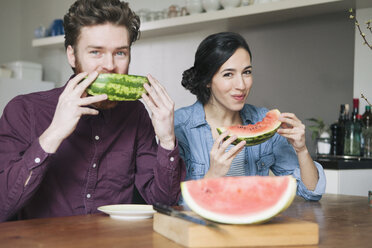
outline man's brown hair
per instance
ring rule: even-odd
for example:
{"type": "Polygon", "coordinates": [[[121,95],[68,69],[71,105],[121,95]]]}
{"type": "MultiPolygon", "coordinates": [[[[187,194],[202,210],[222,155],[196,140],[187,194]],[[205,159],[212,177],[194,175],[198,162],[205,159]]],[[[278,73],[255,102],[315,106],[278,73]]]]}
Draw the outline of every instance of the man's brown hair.
{"type": "Polygon", "coordinates": [[[130,45],[138,39],[140,35],[140,18],[129,8],[129,4],[126,2],[122,2],[119,0],[77,0],[70,8],[68,12],[64,17],[65,43],[65,49],[70,45],[75,49],[82,28],[86,26],[100,25],[109,23],[120,26],[124,26],[128,29],[130,41],[130,45]]]}

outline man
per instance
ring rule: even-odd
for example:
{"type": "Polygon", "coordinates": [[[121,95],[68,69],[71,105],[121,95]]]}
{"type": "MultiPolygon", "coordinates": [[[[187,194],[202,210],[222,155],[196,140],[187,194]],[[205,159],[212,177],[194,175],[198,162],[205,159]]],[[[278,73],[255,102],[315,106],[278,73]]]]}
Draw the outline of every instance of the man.
{"type": "Polygon", "coordinates": [[[106,95],[88,96],[84,91],[100,73],[113,73],[128,74],[132,44],[139,36],[140,20],[129,7],[127,3],[116,0],[77,0],[70,8],[64,18],[65,44],[68,61],[75,73],[64,87],[16,97],[6,107],[0,121],[0,221],[16,218],[21,219],[88,214],[97,212],[97,207],[109,204],[132,203],[133,193],[136,187],[146,203],[160,202],[171,205],[177,204],[180,193],[180,182],[185,178],[185,166],[179,155],[173,127],[174,103],[156,79],[149,75],[149,84],[144,85],[147,93],[141,96],[152,113],[151,120],[141,101],[125,102],[109,102],[106,95]],[[155,133],[159,140],[159,146],[156,142],[155,133]]]}

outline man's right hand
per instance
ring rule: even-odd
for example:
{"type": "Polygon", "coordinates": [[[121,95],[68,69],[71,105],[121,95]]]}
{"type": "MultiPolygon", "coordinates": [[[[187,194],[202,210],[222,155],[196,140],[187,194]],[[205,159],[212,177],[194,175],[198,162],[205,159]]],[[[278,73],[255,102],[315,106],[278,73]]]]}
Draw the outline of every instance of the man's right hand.
{"type": "Polygon", "coordinates": [[[56,152],[62,141],[68,137],[75,129],[82,115],[98,115],[98,110],[87,107],[85,107],[93,103],[102,101],[107,99],[107,95],[87,96],[86,89],[97,77],[98,73],[95,71],[90,74],[86,79],[84,79],[89,73],[83,72],[77,75],[67,83],[66,87],[60,96],[57,105],[52,121],[50,125],[39,138],[40,146],[48,153],[52,153],[56,152]]]}

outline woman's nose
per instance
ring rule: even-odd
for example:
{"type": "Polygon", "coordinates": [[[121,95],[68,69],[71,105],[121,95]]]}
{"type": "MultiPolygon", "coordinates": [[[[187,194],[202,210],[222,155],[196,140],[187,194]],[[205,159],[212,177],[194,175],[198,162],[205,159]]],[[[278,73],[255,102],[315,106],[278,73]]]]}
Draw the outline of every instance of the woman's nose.
{"type": "Polygon", "coordinates": [[[237,89],[241,89],[241,90],[246,88],[246,84],[244,78],[242,76],[238,76],[240,77],[237,77],[235,84],[235,86],[237,89]]]}

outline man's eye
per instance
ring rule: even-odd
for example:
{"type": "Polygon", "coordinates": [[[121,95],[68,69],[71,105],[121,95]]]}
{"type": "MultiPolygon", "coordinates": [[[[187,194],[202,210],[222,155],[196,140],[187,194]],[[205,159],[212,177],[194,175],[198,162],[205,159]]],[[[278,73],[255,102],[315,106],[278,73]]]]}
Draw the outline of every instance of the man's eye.
{"type": "Polygon", "coordinates": [[[89,53],[94,55],[98,55],[99,53],[99,51],[93,50],[94,51],[90,51],[89,53]]]}
{"type": "Polygon", "coordinates": [[[119,51],[118,53],[117,51],[117,55],[121,56],[125,56],[127,54],[123,51],[119,51]]]}

